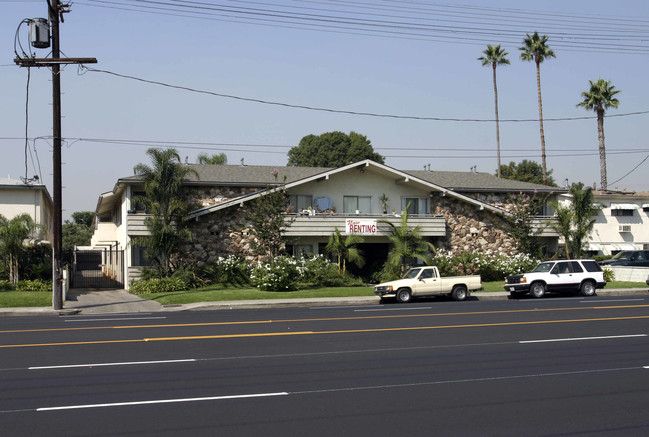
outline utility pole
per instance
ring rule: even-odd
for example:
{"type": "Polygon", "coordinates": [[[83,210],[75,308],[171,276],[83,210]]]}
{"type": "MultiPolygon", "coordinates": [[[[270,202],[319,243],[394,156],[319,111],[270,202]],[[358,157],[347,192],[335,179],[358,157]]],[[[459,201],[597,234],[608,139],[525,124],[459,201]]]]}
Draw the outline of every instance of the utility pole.
{"type": "MultiPolygon", "coordinates": [[[[62,260],[62,179],[61,174],[62,170],[61,153],[62,134],[61,127],[61,99],[60,76],[60,65],[53,65],[52,70],[53,122],[53,198],[54,206],[53,229],[53,292],[52,303],[55,310],[63,309],[63,283],[62,260]]],[[[60,59],[59,22],[59,16],[63,14],[59,0],[52,0],[52,4],[48,2],[52,36],[52,58],[60,59]]]]}
{"type": "Polygon", "coordinates": [[[60,58],[60,49],[59,24],[63,21],[63,14],[70,12],[68,4],[63,4],[58,0],[47,0],[48,13],[51,29],[51,39],[52,47],[51,58],[16,58],[15,62],[20,66],[27,67],[50,67],[52,72],[53,131],[53,200],[54,206],[53,229],[53,280],[52,289],[53,293],[52,300],[53,309],[58,310],[63,309],[63,281],[62,258],[62,171],[61,148],[62,143],[61,114],[61,98],[60,65],[74,64],[97,63],[96,58],[60,58]]]}

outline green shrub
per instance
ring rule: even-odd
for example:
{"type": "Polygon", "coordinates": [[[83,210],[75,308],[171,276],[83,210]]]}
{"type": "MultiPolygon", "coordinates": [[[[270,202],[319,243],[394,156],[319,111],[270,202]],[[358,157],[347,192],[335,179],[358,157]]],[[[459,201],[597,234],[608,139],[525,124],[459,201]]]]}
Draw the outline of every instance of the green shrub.
{"type": "Polygon", "coordinates": [[[203,287],[202,286],[206,285],[205,281],[198,276],[192,269],[185,267],[181,267],[173,272],[171,277],[180,281],[188,286],[184,289],[203,287]]]}
{"type": "Polygon", "coordinates": [[[135,281],[130,285],[129,291],[134,294],[160,293],[167,292],[175,292],[188,290],[190,288],[189,284],[179,277],[167,277],[165,278],[154,278],[135,281]]]}
{"type": "Polygon", "coordinates": [[[353,286],[358,286],[363,285],[362,280],[348,274],[343,275],[338,270],[338,266],[330,261],[325,257],[321,255],[315,255],[309,258],[297,258],[298,271],[300,272],[300,285],[307,287],[330,287],[353,286]]]}
{"type": "Polygon", "coordinates": [[[603,267],[604,278],[605,282],[611,282],[615,280],[615,275],[613,270],[609,267],[603,267]]]}
{"type": "Polygon", "coordinates": [[[11,291],[15,290],[15,288],[13,284],[9,281],[5,280],[0,280],[0,291],[11,291]]]}
{"type": "Polygon", "coordinates": [[[15,290],[20,291],[52,291],[52,286],[51,281],[44,281],[38,279],[34,280],[24,280],[18,281],[15,287],[15,290]]]}

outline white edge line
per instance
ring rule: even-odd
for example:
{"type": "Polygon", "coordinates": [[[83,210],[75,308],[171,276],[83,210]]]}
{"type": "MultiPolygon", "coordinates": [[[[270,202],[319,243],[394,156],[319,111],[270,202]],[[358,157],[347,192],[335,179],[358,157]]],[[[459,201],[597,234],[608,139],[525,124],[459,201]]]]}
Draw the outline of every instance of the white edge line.
{"type": "MultiPolygon", "coordinates": [[[[135,313],[105,313],[99,314],[69,315],[64,315],[59,317],[64,318],[69,318],[90,317],[95,317],[99,318],[104,317],[125,316],[142,315],[151,315],[151,312],[139,312],[135,313]]],[[[75,309],[73,307],[65,309],[75,309]]]]}
{"type": "Polygon", "coordinates": [[[66,319],[65,322],[93,322],[114,321],[137,320],[141,320],[162,319],[166,319],[167,317],[162,316],[158,317],[141,317],[119,318],[112,318],[90,319],[66,319]]]}
{"type": "Polygon", "coordinates": [[[610,300],[600,299],[582,300],[581,303],[600,303],[619,302],[624,302],[639,301],[643,301],[646,299],[640,298],[635,298],[633,299],[622,299],[610,300]]]}
{"type": "Polygon", "coordinates": [[[523,341],[519,341],[519,344],[535,343],[554,342],[573,341],[592,340],[609,339],[624,338],[643,337],[647,337],[647,334],[636,334],[634,335],[626,335],[610,336],[588,337],[574,338],[552,339],[535,340],[523,341]]]}
{"type": "Polygon", "coordinates": [[[253,394],[239,395],[221,396],[194,398],[169,399],[145,401],[122,402],[116,403],[95,404],[79,405],[74,405],[55,407],[36,408],[37,413],[38,412],[64,410],[113,407],[122,406],[148,405],[157,404],[191,402],[222,400],[251,398],[280,396],[285,396],[289,394],[288,392],[278,392],[276,393],[269,393],[253,394]]]}
{"type": "Polygon", "coordinates": [[[136,365],[159,364],[177,363],[186,362],[194,362],[198,360],[194,359],[180,359],[178,360],[166,360],[152,361],[130,362],[101,363],[85,364],[68,365],[48,366],[37,366],[29,367],[28,370],[40,370],[55,369],[72,368],[93,367],[116,366],[136,365]]]}
{"type": "Polygon", "coordinates": [[[409,307],[407,308],[390,308],[370,309],[354,310],[354,312],[371,312],[390,311],[405,311],[424,310],[433,308],[431,307],[409,307]]]}

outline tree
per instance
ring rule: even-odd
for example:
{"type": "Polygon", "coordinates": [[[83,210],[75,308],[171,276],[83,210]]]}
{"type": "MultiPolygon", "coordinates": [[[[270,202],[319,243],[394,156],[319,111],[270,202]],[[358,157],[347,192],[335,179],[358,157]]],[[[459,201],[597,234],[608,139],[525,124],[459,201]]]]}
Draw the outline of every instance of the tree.
{"type": "Polygon", "coordinates": [[[570,251],[576,259],[583,256],[584,252],[583,248],[588,236],[592,231],[598,214],[598,208],[595,207],[593,191],[591,187],[585,187],[581,182],[572,184],[569,191],[572,196],[572,202],[571,206],[574,218],[573,230],[570,251]]]}
{"type": "Polygon", "coordinates": [[[496,134],[497,144],[497,163],[498,167],[497,176],[501,177],[500,141],[499,127],[498,96],[496,74],[497,65],[507,65],[511,62],[505,57],[509,54],[499,45],[495,46],[489,44],[486,50],[483,51],[484,56],[477,58],[481,62],[483,66],[491,65],[493,74],[494,99],[495,103],[496,134]]]}
{"type": "Polygon", "coordinates": [[[602,190],[607,190],[607,179],[606,160],[604,130],[604,117],[606,109],[611,108],[617,108],[619,104],[618,98],[613,97],[621,91],[616,89],[609,81],[599,79],[596,81],[590,81],[590,90],[582,92],[583,101],[576,105],[583,107],[587,110],[592,110],[596,112],[597,116],[597,122],[599,146],[601,187],[602,190]]]}
{"type": "Polygon", "coordinates": [[[565,243],[566,258],[581,258],[584,253],[583,246],[588,236],[592,231],[599,209],[595,206],[593,193],[590,187],[584,188],[583,183],[573,183],[569,190],[572,200],[569,207],[560,205],[556,202],[552,203],[556,210],[557,220],[553,222],[547,222],[546,224],[555,230],[564,239],[565,243]]]}
{"type": "Polygon", "coordinates": [[[74,250],[75,246],[86,246],[90,244],[93,233],[92,223],[95,213],[91,211],[81,211],[72,213],[73,222],[66,220],[62,226],[62,243],[63,251],[69,251],[74,250]]]}
{"type": "Polygon", "coordinates": [[[541,256],[543,248],[538,239],[544,228],[535,226],[534,219],[542,209],[549,196],[550,195],[540,195],[536,193],[530,195],[526,193],[520,192],[517,194],[511,195],[509,200],[511,207],[508,211],[509,213],[505,218],[509,229],[509,233],[517,242],[517,246],[520,251],[535,256],[541,256]]]}
{"type": "MultiPolygon", "coordinates": [[[[524,182],[540,184],[543,184],[543,171],[541,165],[533,161],[524,160],[517,164],[512,161],[507,165],[502,165],[500,169],[502,178],[524,182]]],[[[551,186],[557,186],[554,180],[551,176],[553,170],[546,170],[545,179],[545,184],[551,186]]]]}
{"type": "Polygon", "coordinates": [[[570,259],[570,243],[572,236],[572,228],[574,220],[574,215],[571,208],[560,204],[557,202],[551,202],[551,204],[555,210],[556,214],[556,220],[546,222],[546,225],[553,229],[564,239],[565,247],[566,259],[570,259]]]}
{"type": "Polygon", "coordinates": [[[149,236],[133,238],[132,244],[144,247],[146,256],[156,261],[160,268],[161,276],[169,276],[173,271],[175,267],[172,262],[173,255],[177,253],[185,242],[191,239],[191,233],[186,226],[185,215],[191,206],[182,190],[183,184],[191,175],[198,177],[197,173],[192,168],[182,164],[179,155],[175,149],[161,149],[151,148],[146,151],[152,161],[153,167],[140,163],[134,167],[135,174],[140,176],[143,182],[146,195],[137,197],[133,201],[145,205],[151,215],[144,220],[150,234],[149,236]]]}
{"type": "MultiPolygon", "coordinates": [[[[250,246],[254,254],[263,257],[267,257],[272,259],[280,255],[284,248],[284,244],[282,233],[285,228],[289,227],[294,219],[288,220],[285,215],[289,200],[283,183],[275,187],[268,185],[264,194],[249,203],[245,210],[245,218],[248,223],[249,234],[253,237],[250,242],[250,246]]],[[[277,181],[277,172],[275,169],[272,174],[277,181]]]]}
{"type": "Polygon", "coordinates": [[[348,135],[342,132],[337,131],[316,135],[308,135],[302,138],[298,146],[291,148],[288,153],[288,165],[306,167],[341,167],[356,162],[367,159],[380,163],[384,163],[384,157],[374,151],[370,141],[366,136],[353,132],[348,135]]]}
{"type": "Polygon", "coordinates": [[[408,211],[410,205],[409,203],[406,209],[402,214],[401,222],[398,226],[387,220],[379,220],[379,222],[387,224],[390,228],[388,238],[392,244],[388,254],[387,263],[394,267],[399,267],[402,275],[414,259],[418,259],[422,261],[426,264],[432,264],[431,253],[435,254],[435,247],[429,242],[424,240],[421,234],[421,227],[417,226],[413,228],[408,225],[408,211]]]}
{"type": "Polygon", "coordinates": [[[539,36],[538,31],[531,35],[529,33],[523,41],[523,46],[518,49],[522,51],[520,59],[524,61],[534,61],[536,66],[536,73],[539,113],[540,131],[542,154],[542,164],[543,184],[546,185],[546,167],[546,155],[545,140],[543,124],[540,71],[540,64],[547,59],[556,57],[553,51],[547,45],[548,38],[547,35],[539,36]]]}
{"type": "Polygon", "coordinates": [[[39,227],[28,214],[24,213],[14,217],[10,220],[0,214],[0,249],[8,256],[9,273],[10,279],[12,283],[16,284],[19,279],[18,261],[21,253],[24,249],[24,241],[39,227]]]}
{"type": "Polygon", "coordinates": [[[348,261],[355,264],[359,267],[363,267],[365,261],[362,252],[356,246],[364,241],[363,237],[353,234],[347,235],[344,239],[342,236],[339,229],[335,226],[335,232],[330,235],[326,249],[328,253],[336,255],[338,259],[337,262],[339,273],[346,274],[346,262],[348,261]]]}
{"type": "Polygon", "coordinates": [[[198,154],[198,163],[200,164],[219,165],[223,165],[227,164],[227,157],[225,153],[215,154],[210,156],[204,153],[198,154]]]}

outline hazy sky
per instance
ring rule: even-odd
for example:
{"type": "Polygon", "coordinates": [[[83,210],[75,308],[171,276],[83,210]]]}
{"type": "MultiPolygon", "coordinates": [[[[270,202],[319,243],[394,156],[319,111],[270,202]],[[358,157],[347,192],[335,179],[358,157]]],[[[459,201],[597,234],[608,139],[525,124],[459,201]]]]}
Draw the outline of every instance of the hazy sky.
{"type": "MultiPolygon", "coordinates": [[[[67,66],[62,74],[64,219],[78,210],[94,210],[99,194],[110,191],[118,178],[132,175],[135,164],[148,161],[145,153],[148,146],[175,146],[183,158],[195,163],[198,153],[226,153],[230,164],[286,165],[286,152],[306,135],[337,130],[365,134],[390,167],[419,170],[429,163],[432,170],[496,172],[495,123],[482,121],[494,119],[492,72],[476,60],[488,43],[504,45],[512,65],[498,68],[502,161],[541,160],[538,120],[538,113],[535,64],[518,60],[525,32],[547,34],[556,58],[541,64],[541,73],[548,167],[559,184],[578,181],[599,186],[599,160],[595,114],[576,107],[589,80],[608,79],[619,89],[620,108],[609,110],[605,123],[609,188],[649,191],[648,114],[624,115],[649,110],[647,71],[649,56],[649,3],[644,1],[478,1],[447,2],[359,0],[353,1],[283,1],[75,0],[61,27],[61,50],[69,57],[96,57],[99,63],[87,67],[212,93],[307,107],[410,117],[414,119],[365,116],[270,105],[171,88],[93,71],[80,75],[76,66],[67,66]],[[461,120],[419,120],[414,117],[461,120]],[[585,120],[564,120],[584,116],[593,117],[585,120]]],[[[13,65],[16,29],[24,18],[47,17],[46,0],[0,1],[0,82],[2,101],[0,108],[0,177],[25,177],[25,113],[27,70],[13,65]]],[[[51,72],[43,68],[30,70],[27,176],[40,175],[51,191],[51,72]]],[[[27,26],[17,33],[27,52],[27,26]]],[[[41,58],[49,51],[33,50],[41,58]]]]}

